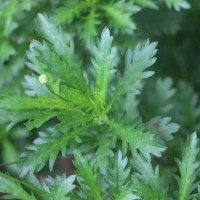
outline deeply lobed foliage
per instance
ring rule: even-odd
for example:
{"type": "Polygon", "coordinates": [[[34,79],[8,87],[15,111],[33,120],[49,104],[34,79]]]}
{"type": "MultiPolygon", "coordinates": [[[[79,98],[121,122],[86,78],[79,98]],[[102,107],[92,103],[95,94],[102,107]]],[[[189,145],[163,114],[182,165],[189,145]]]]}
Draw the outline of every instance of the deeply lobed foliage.
{"type": "MultiPolygon", "coordinates": [[[[29,171],[31,172],[41,170],[49,158],[50,170],[60,150],[65,156],[66,152],[66,146],[79,136],[81,143],[85,143],[81,136],[83,131],[100,127],[108,129],[110,133],[105,138],[103,143],[109,143],[109,139],[113,140],[112,145],[104,149],[110,152],[110,148],[114,148],[116,139],[121,140],[123,152],[127,152],[127,148],[130,147],[133,156],[138,148],[146,158],[150,159],[150,153],[157,156],[164,150],[153,137],[154,133],[144,134],[144,128],[121,124],[114,119],[115,114],[111,112],[112,107],[120,97],[130,90],[131,86],[137,81],[152,75],[152,72],[144,72],[144,70],[152,65],[155,61],[154,56],[156,52],[156,43],[150,43],[146,40],[143,44],[138,44],[132,53],[129,49],[126,54],[126,67],[123,76],[119,79],[115,89],[112,92],[110,86],[110,79],[115,77],[113,66],[114,59],[116,55],[116,48],[111,46],[112,40],[108,28],[104,29],[101,35],[101,39],[93,49],[93,54],[92,63],[95,73],[95,82],[89,85],[85,79],[81,70],[80,64],[76,62],[72,40],[66,40],[61,29],[54,24],[44,15],[39,15],[37,21],[39,33],[41,33],[45,40],[41,43],[34,40],[30,45],[30,49],[27,54],[30,61],[26,64],[39,75],[28,77],[28,80],[37,81],[34,77],[46,75],[47,80],[45,85],[40,83],[32,86],[32,96],[22,94],[17,96],[9,95],[0,99],[0,108],[3,108],[1,116],[1,123],[11,122],[10,127],[21,121],[29,120],[26,124],[28,129],[38,128],[45,122],[55,116],[59,121],[55,127],[59,132],[58,135],[52,134],[48,131],[35,141],[34,145],[28,147],[29,152],[22,154],[23,159],[19,163],[22,168],[20,171],[22,177],[29,171]],[[14,113],[16,117],[9,118],[10,113],[14,113]],[[31,163],[35,157],[35,163],[31,163]],[[109,92],[114,94],[108,96],[109,92]]],[[[109,153],[103,152],[106,157],[109,153]]],[[[98,145],[98,136],[96,142],[98,145]]],[[[108,133],[101,133],[106,135],[108,133]]]]}
{"type": "MultiPolygon", "coordinates": [[[[8,94],[0,97],[0,106],[1,110],[0,123],[3,127],[7,126],[7,130],[15,130],[12,128],[21,123],[25,123],[26,128],[30,131],[40,128],[39,135],[34,141],[32,145],[27,146],[25,151],[21,155],[18,162],[20,180],[5,173],[0,172],[0,192],[6,193],[3,198],[12,199],[113,199],[121,200],[142,199],[177,199],[182,200],[199,198],[198,173],[199,166],[198,157],[199,152],[197,134],[193,133],[188,139],[182,154],[181,160],[176,159],[180,175],[176,173],[177,185],[173,178],[173,193],[166,191],[172,187],[169,183],[163,183],[163,167],[165,160],[161,156],[179,128],[178,124],[171,122],[170,112],[174,107],[171,101],[175,98],[175,104],[179,114],[174,117],[179,122],[192,125],[192,129],[198,127],[196,122],[199,116],[198,97],[186,83],[181,83],[177,91],[173,86],[172,78],[158,79],[154,88],[145,87],[147,96],[140,101],[138,95],[142,89],[142,79],[152,76],[154,72],[146,70],[156,62],[156,42],[151,43],[147,40],[134,45],[135,49],[126,51],[124,68],[117,52],[118,48],[113,47],[113,39],[108,28],[104,28],[100,37],[94,45],[94,39],[99,31],[97,24],[105,20],[115,35],[120,33],[127,34],[132,34],[137,25],[131,16],[141,8],[158,9],[164,3],[169,7],[178,11],[182,8],[190,8],[189,3],[184,0],[159,2],[147,0],[125,1],[127,0],[109,2],[105,1],[77,1],[67,2],[65,7],[57,8],[53,19],[39,13],[36,23],[39,39],[31,41],[27,56],[29,60],[27,65],[32,73],[26,76],[23,85],[24,94],[8,94]],[[75,175],[67,177],[66,175],[37,179],[33,174],[43,169],[49,160],[49,171],[53,170],[55,161],[61,151],[62,156],[74,156],[75,175]],[[84,61],[81,51],[75,44],[76,38],[72,39],[75,34],[67,35],[58,23],[70,23],[73,30],[77,21],[82,34],[81,36],[89,49],[91,62],[79,61],[81,56],[84,61]],[[189,96],[194,96],[188,104],[187,101],[189,96]],[[50,125],[52,128],[44,129],[50,125]],[[179,97],[183,100],[178,102],[179,97]],[[187,92],[183,90],[188,87],[187,92]]],[[[12,10],[16,6],[22,6],[21,9],[30,9],[30,1],[25,1],[24,5],[18,1],[13,1],[13,8],[7,6],[12,10]]],[[[167,173],[174,174],[170,168],[167,173]]],[[[178,30],[176,24],[173,30],[178,30]]],[[[123,50],[122,46],[119,51],[123,50]]]]}

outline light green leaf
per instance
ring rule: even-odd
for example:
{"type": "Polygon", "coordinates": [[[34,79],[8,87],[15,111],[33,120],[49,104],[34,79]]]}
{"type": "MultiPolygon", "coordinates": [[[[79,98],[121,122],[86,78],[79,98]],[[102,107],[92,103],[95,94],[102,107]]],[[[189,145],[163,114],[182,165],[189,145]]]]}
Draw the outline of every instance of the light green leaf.
{"type": "Polygon", "coordinates": [[[83,25],[83,32],[81,37],[86,41],[87,46],[91,47],[93,42],[94,42],[94,40],[97,35],[96,25],[100,22],[97,20],[98,14],[97,15],[96,10],[92,9],[89,13],[85,20],[85,21],[83,25]]]}
{"type": "Polygon", "coordinates": [[[105,105],[106,100],[106,96],[108,87],[109,79],[114,70],[113,69],[114,62],[113,62],[117,52],[116,48],[112,47],[112,42],[113,38],[114,37],[110,36],[110,32],[108,28],[105,28],[102,32],[101,36],[101,40],[98,42],[97,46],[92,48],[93,54],[92,63],[96,73],[96,80],[95,87],[96,85],[95,96],[95,100],[100,109],[103,109],[105,105]]]}
{"type": "Polygon", "coordinates": [[[25,151],[25,152],[21,154],[21,158],[18,163],[18,164],[20,168],[19,173],[20,177],[25,176],[28,172],[31,174],[35,171],[40,171],[45,165],[48,159],[49,159],[49,167],[51,171],[53,168],[54,163],[57,156],[60,151],[61,151],[64,157],[66,153],[66,149],[69,143],[76,136],[83,130],[86,128],[84,127],[85,128],[80,128],[74,131],[69,132],[64,134],[62,134],[58,132],[54,129],[49,129],[45,132],[40,132],[39,135],[40,137],[35,140],[33,145],[27,146],[28,151],[25,151]]]}
{"type": "Polygon", "coordinates": [[[72,129],[75,130],[86,125],[88,123],[92,121],[92,117],[91,116],[86,114],[82,112],[73,112],[71,113],[69,112],[64,115],[62,115],[58,116],[58,120],[61,122],[54,127],[59,131],[65,133],[70,130],[72,129]]]}
{"type": "Polygon", "coordinates": [[[160,138],[161,140],[168,141],[173,140],[173,138],[174,138],[172,134],[176,133],[179,130],[180,126],[176,123],[172,123],[170,117],[166,117],[162,118],[159,116],[150,120],[147,124],[146,130],[147,129],[149,131],[156,131],[156,137],[160,138]]]}
{"type": "Polygon", "coordinates": [[[79,181],[82,186],[83,186],[82,189],[84,188],[88,195],[92,197],[92,199],[98,200],[102,200],[101,194],[100,187],[97,183],[97,175],[98,174],[94,173],[93,169],[84,156],[82,156],[80,152],[76,151],[75,152],[74,156],[75,158],[74,162],[73,160],[74,165],[76,168],[76,173],[80,180],[79,181]]]}
{"type": "Polygon", "coordinates": [[[44,123],[53,117],[54,117],[60,114],[60,112],[59,111],[43,110],[38,110],[34,109],[36,110],[22,110],[18,111],[8,110],[1,110],[0,113],[0,124],[4,124],[9,123],[7,130],[11,129],[14,126],[18,123],[24,121],[29,121],[25,123],[25,124],[28,130],[30,130],[34,128],[38,128],[44,124],[42,123],[44,123]]]}
{"type": "Polygon", "coordinates": [[[60,92],[63,93],[63,98],[64,98],[68,101],[70,102],[75,106],[81,109],[87,109],[87,111],[94,109],[93,103],[92,99],[91,94],[84,94],[80,92],[81,91],[76,89],[70,88],[69,88],[65,85],[61,85],[60,88],[60,92]]]}
{"type": "Polygon", "coordinates": [[[55,20],[57,23],[70,22],[76,17],[79,17],[84,10],[85,10],[92,5],[92,2],[90,1],[84,1],[76,0],[72,1],[68,0],[65,7],[61,7],[56,10],[55,13],[55,20]]]}
{"type": "Polygon", "coordinates": [[[146,95],[144,98],[148,99],[146,106],[144,106],[142,107],[143,111],[144,114],[147,119],[150,119],[156,116],[161,115],[165,115],[171,111],[174,106],[171,100],[174,96],[176,92],[176,89],[173,88],[173,80],[169,77],[168,77],[164,79],[157,79],[155,85],[153,89],[149,90],[149,88],[146,92],[145,91],[146,95]]]}
{"type": "Polygon", "coordinates": [[[42,109],[46,110],[53,109],[57,109],[59,110],[66,109],[69,104],[65,101],[61,99],[57,98],[55,98],[37,97],[33,98],[26,95],[7,95],[9,96],[1,97],[0,98],[0,107],[1,109],[16,110],[42,109]]]}
{"type": "Polygon", "coordinates": [[[76,176],[74,175],[72,175],[67,178],[65,174],[64,174],[61,176],[56,175],[55,179],[49,176],[49,177],[42,180],[42,187],[43,187],[45,191],[49,193],[49,197],[47,197],[51,200],[67,200],[72,199],[69,197],[69,193],[71,193],[75,187],[76,186],[72,183],[75,181],[76,176]]]}
{"type": "Polygon", "coordinates": [[[146,200],[150,199],[159,200],[166,200],[166,195],[164,190],[161,186],[161,184],[159,176],[159,169],[160,168],[156,167],[155,171],[154,171],[150,161],[145,160],[143,157],[138,154],[135,155],[133,162],[133,166],[137,169],[138,173],[135,173],[133,177],[133,182],[134,188],[137,192],[137,193],[142,199],[146,200]]]}
{"type": "Polygon", "coordinates": [[[173,8],[172,7],[177,11],[180,11],[182,9],[189,9],[191,7],[187,0],[165,0],[165,2],[169,8],[173,8]]]}
{"type": "Polygon", "coordinates": [[[135,0],[135,3],[140,6],[143,7],[147,8],[158,9],[158,7],[154,1],[155,0],[135,0]]]}
{"type": "Polygon", "coordinates": [[[53,77],[54,80],[60,79],[64,82],[70,86],[74,88],[80,89],[86,92],[88,91],[88,89],[83,76],[80,65],[77,61],[78,60],[74,55],[74,47],[72,39],[66,36],[59,26],[58,26],[50,19],[46,16],[38,13],[37,22],[37,30],[39,33],[45,40],[42,45],[40,42],[33,40],[30,45],[30,50],[26,53],[31,63],[27,63],[28,67],[40,74],[46,74],[50,76],[49,78],[53,77]]]}
{"type": "Polygon", "coordinates": [[[135,49],[133,53],[132,53],[130,49],[127,51],[125,61],[125,70],[123,76],[118,82],[115,91],[111,100],[111,104],[116,101],[119,97],[120,96],[125,94],[125,93],[130,91],[133,86],[132,86],[135,82],[144,78],[146,78],[152,75],[153,73],[149,71],[148,72],[144,72],[146,69],[155,63],[156,59],[154,56],[155,55],[157,51],[155,48],[157,44],[156,42],[150,43],[148,39],[147,41],[138,44],[135,49]]]}
{"type": "Polygon", "coordinates": [[[112,19],[111,23],[116,29],[115,31],[117,32],[117,28],[122,30],[122,32],[131,33],[136,27],[136,26],[132,19],[132,15],[136,12],[139,11],[139,8],[133,4],[133,1],[120,0],[118,1],[109,3],[109,4],[102,5],[101,7],[106,13],[108,17],[112,19]]]}
{"type": "Polygon", "coordinates": [[[137,196],[133,194],[133,188],[129,178],[130,176],[130,171],[131,169],[127,167],[128,159],[127,157],[122,158],[122,153],[119,151],[113,160],[108,169],[108,176],[106,180],[109,186],[109,190],[110,190],[112,195],[115,200],[127,200],[138,199],[138,197],[137,196]]]}
{"type": "Polygon", "coordinates": [[[36,200],[36,198],[32,195],[31,195],[25,190],[17,179],[14,179],[8,175],[4,174],[5,173],[0,172],[0,192],[4,193],[8,193],[3,196],[4,199],[12,199],[29,200],[36,200]]]}
{"type": "Polygon", "coordinates": [[[101,138],[97,140],[98,146],[97,151],[95,153],[91,161],[91,165],[93,166],[94,170],[100,169],[99,170],[102,174],[106,174],[107,168],[109,165],[109,158],[113,157],[113,153],[112,149],[115,145],[116,141],[116,138],[110,135],[107,134],[109,133],[103,134],[103,132],[101,138]]]}
{"type": "Polygon", "coordinates": [[[196,170],[200,165],[200,162],[198,161],[197,160],[197,156],[199,152],[198,143],[198,141],[196,133],[194,133],[189,137],[188,137],[186,145],[182,152],[182,160],[176,159],[177,164],[180,172],[180,179],[178,176],[177,178],[179,185],[180,189],[179,190],[179,195],[178,199],[181,200],[185,200],[189,199],[190,193],[192,192],[191,189],[192,188],[196,178],[195,174],[194,174],[196,170]]]}
{"type": "Polygon", "coordinates": [[[55,98],[56,96],[51,92],[50,91],[47,87],[46,85],[40,83],[38,79],[38,78],[31,76],[26,75],[25,78],[25,82],[23,83],[23,87],[26,89],[25,92],[28,96],[41,96],[49,98],[55,98]]]}
{"type": "Polygon", "coordinates": [[[113,131],[117,134],[118,138],[122,141],[122,149],[123,153],[126,153],[128,149],[130,149],[132,153],[133,157],[137,155],[137,150],[139,150],[147,160],[150,160],[151,158],[150,154],[160,157],[161,156],[161,152],[165,150],[166,148],[160,145],[155,137],[155,133],[151,132],[144,133],[144,127],[142,126],[134,127],[128,126],[124,126],[124,125],[112,122],[109,122],[109,123],[113,129],[113,131]]]}

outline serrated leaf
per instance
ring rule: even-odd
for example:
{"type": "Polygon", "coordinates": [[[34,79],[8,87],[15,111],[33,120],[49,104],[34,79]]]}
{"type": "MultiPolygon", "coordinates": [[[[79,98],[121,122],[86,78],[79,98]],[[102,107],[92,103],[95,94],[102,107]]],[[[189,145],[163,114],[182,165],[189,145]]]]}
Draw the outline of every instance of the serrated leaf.
{"type": "Polygon", "coordinates": [[[107,134],[106,132],[106,136],[104,133],[101,138],[97,141],[98,145],[97,151],[95,153],[91,161],[91,165],[93,166],[94,170],[100,169],[99,170],[102,174],[106,174],[107,168],[109,164],[109,158],[113,157],[113,153],[112,148],[115,146],[116,138],[108,135],[107,134]]]}
{"type": "Polygon", "coordinates": [[[87,95],[82,93],[78,90],[77,89],[69,88],[65,85],[61,85],[60,88],[61,93],[63,93],[63,98],[64,98],[68,101],[70,102],[75,106],[81,109],[87,109],[87,111],[94,109],[94,107],[92,103],[93,103],[90,94],[87,95]]]}
{"type": "Polygon", "coordinates": [[[108,4],[103,5],[102,7],[105,11],[108,16],[108,17],[112,19],[111,24],[113,24],[113,27],[115,27],[115,31],[117,32],[117,28],[122,30],[124,32],[128,33],[132,33],[132,32],[136,27],[135,23],[133,22],[132,17],[133,13],[139,11],[139,8],[133,4],[133,1],[126,2],[128,1],[125,0],[120,0],[116,2],[112,2],[108,4]]]}
{"type": "Polygon", "coordinates": [[[200,162],[198,161],[197,160],[197,156],[199,152],[199,148],[197,147],[198,143],[198,141],[196,133],[194,133],[189,137],[188,137],[186,145],[183,150],[182,153],[182,160],[176,159],[177,164],[180,172],[180,177],[177,177],[180,189],[179,190],[179,195],[178,199],[180,200],[184,200],[189,199],[190,194],[192,191],[190,190],[192,187],[195,181],[196,177],[194,173],[200,165],[200,162]]]}
{"type": "Polygon", "coordinates": [[[161,152],[165,150],[166,148],[160,145],[156,138],[154,137],[156,133],[150,132],[144,132],[144,127],[142,126],[134,127],[136,128],[129,126],[125,126],[121,124],[117,124],[112,122],[110,122],[110,124],[114,131],[122,142],[122,149],[123,153],[126,153],[128,149],[130,149],[133,156],[136,156],[137,152],[138,149],[148,161],[149,160],[151,159],[150,153],[151,154],[159,157],[161,156],[161,152]]]}
{"type": "Polygon", "coordinates": [[[133,182],[134,188],[137,192],[137,193],[142,199],[146,200],[150,199],[159,200],[166,200],[166,195],[163,188],[161,186],[161,182],[159,176],[159,169],[160,168],[156,167],[155,171],[154,171],[150,161],[145,160],[143,157],[138,154],[134,157],[133,163],[132,161],[134,167],[137,169],[138,173],[135,173],[133,177],[133,182]]]}
{"type": "Polygon", "coordinates": [[[0,173],[0,192],[4,193],[8,193],[3,196],[4,199],[18,199],[25,200],[29,199],[32,200],[36,200],[36,198],[32,195],[31,195],[25,190],[17,179],[13,179],[8,175],[1,172],[0,173]]]}
{"type": "Polygon", "coordinates": [[[167,141],[173,140],[173,138],[174,138],[172,134],[176,133],[179,130],[180,126],[176,123],[172,123],[171,121],[171,117],[167,117],[161,118],[161,115],[150,120],[147,124],[147,130],[150,131],[156,131],[156,136],[162,140],[167,141]]]}
{"type": "Polygon", "coordinates": [[[70,22],[76,17],[78,16],[79,17],[81,13],[82,12],[90,6],[92,5],[92,2],[90,1],[78,1],[76,0],[72,2],[70,1],[69,0],[66,4],[66,6],[58,8],[55,12],[55,20],[57,23],[70,22]]]}
{"type": "Polygon", "coordinates": [[[86,186],[85,189],[87,191],[88,195],[92,197],[92,199],[101,200],[102,200],[100,188],[98,184],[97,183],[97,175],[98,174],[94,173],[93,169],[84,156],[82,156],[80,152],[76,151],[75,150],[74,158],[75,156],[75,161],[74,159],[73,163],[76,168],[76,173],[77,175],[80,179],[80,184],[84,186],[86,186]]]}
{"type": "MultiPolygon", "coordinates": [[[[138,44],[135,49],[133,53],[132,53],[130,49],[127,51],[125,61],[125,70],[123,76],[118,82],[115,91],[111,100],[111,104],[116,101],[119,97],[119,96],[123,95],[130,90],[133,84],[137,81],[147,77],[145,73],[143,71],[155,63],[156,59],[154,56],[156,54],[157,50],[155,49],[157,45],[157,43],[156,42],[150,43],[148,39],[147,41],[138,44]]],[[[152,73],[148,74],[152,76],[152,73]]]]}
{"type": "Polygon", "coordinates": [[[46,16],[38,13],[37,22],[37,30],[39,33],[45,40],[43,44],[37,41],[32,41],[30,45],[30,50],[26,53],[31,63],[27,63],[28,67],[40,74],[46,73],[50,76],[52,76],[55,80],[60,79],[64,82],[70,86],[87,92],[88,90],[87,86],[83,77],[80,65],[77,61],[76,57],[74,55],[74,47],[72,39],[66,36],[59,26],[54,23],[52,19],[50,19],[46,16]]]}
{"type": "Polygon", "coordinates": [[[26,75],[25,78],[25,82],[23,82],[23,86],[25,89],[25,93],[29,96],[43,96],[49,98],[55,98],[56,96],[48,89],[46,85],[40,83],[38,79],[38,78],[31,76],[26,75]]]}
{"type": "Polygon", "coordinates": [[[75,181],[76,176],[74,175],[72,175],[68,177],[64,174],[61,176],[56,175],[55,179],[51,177],[50,176],[46,178],[42,181],[42,185],[45,191],[47,191],[49,194],[49,199],[52,200],[68,200],[70,199],[69,194],[70,193],[72,192],[75,187],[76,186],[72,183],[75,181]]]}
{"type": "Polygon", "coordinates": [[[111,46],[113,38],[114,37],[110,36],[110,32],[108,28],[105,28],[102,32],[101,36],[101,40],[98,42],[97,46],[92,48],[93,54],[92,63],[96,73],[96,80],[95,87],[96,85],[95,94],[95,100],[100,109],[101,109],[105,106],[107,92],[109,80],[113,71],[113,69],[114,59],[116,55],[117,49],[111,46]]]}
{"type": "Polygon", "coordinates": [[[172,7],[177,11],[180,11],[182,9],[189,9],[191,7],[188,1],[186,0],[165,0],[165,2],[169,8],[173,8],[172,7]]]}
{"type": "Polygon", "coordinates": [[[66,114],[64,115],[58,116],[58,120],[61,122],[54,127],[59,131],[65,133],[71,129],[75,129],[74,130],[78,129],[78,128],[83,126],[92,121],[92,117],[89,115],[82,113],[84,112],[79,112],[75,113],[75,112],[70,114],[70,112],[69,111],[67,116],[66,114]]]}
{"type": "Polygon", "coordinates": [[[0,113],[0,122],[1,126],[3,124],[9,123],[7,127],[7,130],[9,130],[18,123],[23,121],[27,121],[25,124],[28,130],[30,130],[34,128],[38,128],[44,124],[42,123],[44,123],[50,119],[60,114],[62,114],[58,111],[53,111],[47,110],[49,111],[43,110],[22,110],[18,111],[8,110],[1,110],[0,113]]]}
{"type": "Polygon", "coordinates": [[[133,194],[133,188],[130,181],[129,176],[130,178],[130,171],[131,169],[127,167],[128,159],[127,157],[122,158],[122,153],[119,151],[116,155],[109,167],[108,170],[108,176],[106,179],[107,184],[108,182],[109,188],[109,189],[114,199],[121,200],[127,200],[134,199],[138,199],[136,195],[133,194]]]}
{"type": "Polygon", "coordinates": [[[158,7],[154,1],[152,0],[135,0],[135,3],[142,7],[156,9],[158,9],[158,7]]]}
{"type": "Polygon", "coordinates": [[[50,110],[56,109],[61,110],[66,108],[68,104],[67,102],[62,100],[63,99],[55,98],[37,97],[33,98],[26,95],[7,95],[9,96],[1,97],[0,98],[0,107],[1,109],[16,110],[42,109],[47,110],[52,109],[50,110]]]}
{"type": "Polygon", "coordinates": [[[21,158],[18,163],[18,165],[20,168],[19,173],[20,177],[25,176],[28,172],[31,174],[35,171],[40,171],[45,165],[48,159],[49,159],[49,166],[51,171],[53,168],[54,163],[57,156],[60,151],[65,152],[68,144],[74,137],[80,133],[82,129],[81,128],[74,131],[72,131],[65,134],[58,133],[57,131],[53,129],[49,129],[46,133],[42,132],[40,133],[40,137],[36,139],[33,145],[27,146],[27,151],[21,154],[21,158]]]}
{"type": "Polygon", "coordinates": [[[147,105],[142,107],[145,117],[148,119],[150,119],[154,117],[162,114],[165,115],[170,111],[171,111],[174,106],[172,102],[172,98],[173,98],[176,92],[176,89],[173,88],[173,80],[169,77],[168,77],[164,79],[157,79],[155,85],[153,89],[146,91],[147,95],[147,96],[144,97],[148,99],[147,104],[147,105]],[[156,98],[156,102],[155,100],[156,98]]]}
{"type": "Polygon", "coordinates": [[[97,30],[95,29],[97,29],[96,25],[100,22],[97,19],[98,15],[96,11],[97,10],[92,9],[89,13],[85,20],[84,24],[83,25],[83,33],[81,37],[85,40],[88,47],[91,47],[93,42],[94,42],[94,40],[97,35],[97,30]]]}

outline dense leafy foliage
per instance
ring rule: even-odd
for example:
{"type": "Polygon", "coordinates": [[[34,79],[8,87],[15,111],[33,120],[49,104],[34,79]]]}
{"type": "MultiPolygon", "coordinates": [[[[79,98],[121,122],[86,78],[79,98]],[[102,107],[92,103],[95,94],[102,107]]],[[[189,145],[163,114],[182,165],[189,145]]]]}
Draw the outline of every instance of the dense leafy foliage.
{"type": "MultiPolygon", "coordinates": [[[[198,92],[199,84],[196,80],[187,82],[191,78],[186,78],[187,68],[180,54],[193,44],[188,38],[187,43],[177,47],[181,52],[176,50],[177,40],[172,39],[181,35],[184,20],[191,11],[195,12],[200,5],[194,0],[190,2],[186,0],[165,0],[161,1],[145,0],[133,0],[102,1],[98,0],[72,1],[53,0],[49,1],[25,0],[10,0],[3,2],[0,7],[0,88],[2,88],[0,96],[0,143],[2,151],[0,167],[5,166],[0,174],[0,190],[3,199],[15,199],[86,200],[131,200],[135,199],[154,200],[196,200],[200,198],[199,175],[199,153],[198,134],[200,113],[198,92]],[[65,157],[72,160],[74,168],[69,176],[65,174],[61,174],[55,165],[59,159],[65,157]],[[153,75],[155,70],[160,77],[148,78],[153,75]],[[171,48],[174,55],[167,61],[171,48]],[[177,64],[180,77],[176,71],[176,65],[170,68],[171,64],[177,64]],[[170,67],[167,73],[165,65],[170,67]],[[159,69],[153,67],[159,64],[159,69]],[[160,42],[151,42],[153,39],[160,42]]],[[[69,175],[69,169],[62,166],[69,175]]],[[[194,74],[199,70],[194,67],[194,74]]]]}

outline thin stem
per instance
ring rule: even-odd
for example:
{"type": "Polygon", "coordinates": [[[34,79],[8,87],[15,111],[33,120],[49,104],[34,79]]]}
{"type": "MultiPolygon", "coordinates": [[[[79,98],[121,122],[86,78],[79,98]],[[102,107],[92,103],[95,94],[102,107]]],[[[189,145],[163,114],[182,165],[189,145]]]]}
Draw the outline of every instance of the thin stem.
{"type": "Polygon", "coordinates": [[[14,161],[16,162],[10,162],[0,163],[0,167],[5,166],[16,164],[17,164],[18,161],[14,161]]]}

